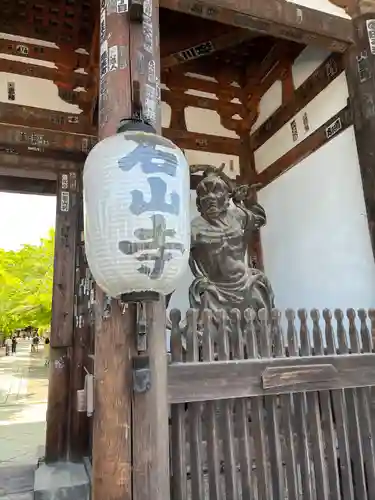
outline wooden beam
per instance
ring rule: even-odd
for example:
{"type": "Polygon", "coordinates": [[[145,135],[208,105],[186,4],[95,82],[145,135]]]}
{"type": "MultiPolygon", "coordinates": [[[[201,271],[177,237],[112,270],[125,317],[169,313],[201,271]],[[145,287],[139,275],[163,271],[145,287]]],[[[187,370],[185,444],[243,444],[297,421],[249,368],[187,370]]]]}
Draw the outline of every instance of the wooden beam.
{"type": "Polygon", "coordinates": [[[57,111],[28,106],[19,105],[17,104],[0,102],[0,123],[6,124],[40,128],[66,132],[76,134],[96,135],[96,129],[91,124],[88,117],[84,114],[76,114],[57,111]]]}
{"type": "Polygon", "coordinates": [[[299,43],[321,45],[332,51],[339,52],[344,52],[353,41],[352,25],[349,20],[328,14],[286,1],[277,1],[251,0],[239,0],[235,2],[228,0],[206,0],[202,1],[188,0],[161,0],[160,5],[162,7],[230,25],[270,35],[295,41],[299,43]]]}
{"type": "Polygon", "coordinates": [[[79,87],[87,87],[90,77],[89,75],[72,71],[62,71],[57,68],[53,68],[41,65],[6,59],[0,59],[0,71],[2,72],[18,74],[26,76],[50,80],[57,84],[63,85],[73,89],[79,87]]]}
{"type": "Polygon", "coordinates": [[[304,392],[350,388],[366,387],[375,385],[375,372],[373,368],[374,359],[372,353],[357,354],[353,353],[349,355],[319,355],[297,358],[291,357],[264,359],[225,361],[173,363],[168,366],[169,403],[174,404],[179,403],[217,400],[286,394],[293,392],[304,392]]]}
{"type": "Polygon", "coordinates": [[[174,72],[168,73],[164,72],[162,75],[162,82],[169,88],[173,90],[180,91],[195,90],[216,95],[217,97],[221,96],[232,99],[236,98],[241,99],[242,93],[240,86],[230,85],[224,86],[215,81],[211,81],[203,78],[198,78],[185,74],[182,72],[174,72]]]}
{"type": "Polygon", "coordinates": [[[56,195],[56,191],[57,185],[56,181],[48,179],[35,179],[25,178],[13,176],[0,175],[0,191],[4,192],[25,194],[44,195],[56,195]]]}
{"type": "MultiPolygon", "coordinates": [[[[47,154],[49,158],[61,161],[70,161],[74,163],[83,163],[87,153],[95,144],[97,140],[95,135],[72,134],[64,131],[52,130],[23,126],[19,123],[31,123],[33,116],[41,124],[47,125],[48,111],[24,106],[0,104],[0,114],[5,108],[5,114],[12,125],[0,124],[0,151],[23,155],[32,156],[40,153],[47,154]],[[10,112],[13,106],[16,111],[11,117],[10,112]]],[[[240,140],[231,138],[163,128],[163,134],[175,142],[181,148],[237,155],[240,140]]],[[[60,119],[66,122],[72,115],[56,112],[51,112],[52,121],[60,119]]],[[[59,128],[52,122],[52,128],[59,128]]]]}
{"type": "Polygon", "coordinates": [[[321,126],[300,143],[257,175],[257,182],[261,183],[261,188],[266,186],[279,177],[291,168],[327,143],[346,129],[352,124],[352,115],[349,107],[347,106],[334,116],[328,120],[321,126]]]}
{"type": "Polygon", "coordinates": [[[47,47],[28,42],[21,42],[5,39],[0,39],[0,53],[13,56],[18,56],[37,60],[53,62],[60,70],[72,70],[80,68],[86,69],[88,66],[90,55],[75,52],[72,47],[68,46],[60,45],[60,47],[47,47]]]}
{"type": "Polygon", "coordinates": [[[239,139],[216,136],[208,134],[189,132],[163,128],[163,135],[177,144],[182,149],[187,149],[208,152],[212,152],[231,155],[238,155],[240,144],[239,139]]]}
{"type": "Polygon", "coordinates": [[[223,113],[221,122],[223,126],[231,130],[235,130],[239,134],[248,134],[259,115],[259,106],[262,96],[269,90],[276,80],[282,79],[291,68],[295,60],[305,47],[291,42],[280,42],[275,44],[261,62],[256,66],[250,64],[245,70],[241,86],[243,93],[241,100],[244,109],[241,115],[245,118],[242,121],[234,120],[227,116],[223,113]]]}
{"type": "Polygon", "coordinates": [[[186,45],[177,51],[175,51],[168,55],[164,55],[161,59],[161,66],[162,70],[175,67],[175,66],[210,55],[218,51],[226,49],[240,45],[243,42],[257,36],[247,30],[234,29],[225,33],[211,37],[204,32],[192,33],[192,40],[189,40],[189,45],[186,45]]]}
{"type": "Polygon", "coordinates": [[[344,68],[343,57],[339,54],[330,55],[311,75],[295,91],[292,99],[284,105],[277,109],[251,136],[253,149],[256,150],[276,133],[283,126],[310,102],[334,80],[340,75],[344,68]]]}
{"type": "Polygon", "coordinates": [[[218,112],[224,107],[229,112],[235,115],[237,114],[241,116],[243,113],[243,105],[226,101],[211,97],[202,97],[194,95],[177,92],[170,90],[161,90],[161,99],[173,108],[178,103],[179,106],[186,107],[193,107],[195,108],[212,110],[218,112]]]}
{"type": "Polygon", "coordinates": [[[23,154],[43,153],[48,152],[49,157],[59,157],[56,159],[63,159],[80,162],[84,161],[87,154],[90,151],[97,141],[96,137],[91,135],[69,134],[69,133],[30,127],[5,125],[0,123],[0,152],[14,151],[23,154]]]}
{"type": "Polygon", "coordinates": [[[70,164],[81,164],[85,161],[87,154],[83,152],[66,151],[58,149],[57,150],[52,148],[47,150],[45,149],[20,144],[10,145],[9,144],[0,142],[0,153],[8,154],[14,156],[19,156],[23,158],[25,157],[38,159],[43,158],[48,158],[50,162],[56,162],[70,164]]]}
{"type": "Polygon", "coordinates": [[[50,157],[45,153],[41,153],[35,152],[33,155],[29,154],[28,155],[16,154],[16,152],[0,152],[0,168],[12,170],[13,171],[19,169],[29,171],[47,171],[56,173],[60,170],[81,171],[83,163],[76,163],[71,161],[57,160],[50,157]]]}

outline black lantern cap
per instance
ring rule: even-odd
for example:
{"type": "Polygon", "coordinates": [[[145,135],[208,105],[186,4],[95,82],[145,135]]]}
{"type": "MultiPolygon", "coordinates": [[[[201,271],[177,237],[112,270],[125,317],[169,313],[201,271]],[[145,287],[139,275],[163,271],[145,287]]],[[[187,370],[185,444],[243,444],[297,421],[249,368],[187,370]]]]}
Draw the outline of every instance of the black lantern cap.
{"type": "Polygon", "coordinates": [[[120,120],[120,124],[118,128],[117,129],[117,133],[119,133],[131,131],[136,131],[152,133],[156,133],[155,129],[154,128],[151,124],[146,121],[139,119],[132,118],[130,119],[124,119],[120,120]]]}

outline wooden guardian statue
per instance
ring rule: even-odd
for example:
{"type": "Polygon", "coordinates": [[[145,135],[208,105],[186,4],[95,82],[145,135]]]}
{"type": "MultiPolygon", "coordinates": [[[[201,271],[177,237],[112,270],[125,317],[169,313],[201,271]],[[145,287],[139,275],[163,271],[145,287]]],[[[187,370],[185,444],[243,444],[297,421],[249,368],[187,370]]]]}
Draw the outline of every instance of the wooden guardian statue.
{"type": "Polygon", "coordinates": [[[215,325],[215,314],[220,310],[230,310],[237,307],[241,313],[250,306],[257,312],[264,308],[269,314],[274,306],[274,294],[270,283],[265,274],[248,263],[247,250],[255,233],[266,223],[266,215],[262,206],[255,201],[255,186],[237,185],[223,171],[224,164],[219,169],[212,166],[195,165],[191,167],[191,174],[203,170],[203,177],[196,188],[197,196],[196,201],[199,214],[191,223],[191,241],[190,266],[195,279],[189,288],[189,297],[190,307],[202,310],[207,307],[212,311],[215,325]]]}

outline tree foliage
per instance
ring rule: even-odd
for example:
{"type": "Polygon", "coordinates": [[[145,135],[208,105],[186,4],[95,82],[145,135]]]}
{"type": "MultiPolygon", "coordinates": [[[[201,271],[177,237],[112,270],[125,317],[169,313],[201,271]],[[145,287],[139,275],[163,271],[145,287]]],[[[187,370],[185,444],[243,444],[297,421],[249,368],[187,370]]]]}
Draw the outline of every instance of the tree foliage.
{"type": "Polygon", "coordinates": [[[54,242],[54,230],[50,229],[47,238],[42,238],[39,245],[25,245],[17,251],[7,251],[0,248],[0,331],[7,335],[11,334],[16,329],[31,326],[44,331],[50,327],[51,318],[54,242]]]}

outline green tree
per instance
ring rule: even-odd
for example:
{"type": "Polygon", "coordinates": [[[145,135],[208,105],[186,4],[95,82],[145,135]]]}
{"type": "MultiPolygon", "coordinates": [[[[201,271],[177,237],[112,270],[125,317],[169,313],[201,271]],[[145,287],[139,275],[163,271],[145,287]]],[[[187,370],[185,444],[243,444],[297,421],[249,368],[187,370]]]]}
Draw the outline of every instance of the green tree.
{"type": "Polygon", "coordinates": [[[7,335],[11,334],[16,328],[23,328],[30,325],[43,331],[49,328],[51,320],[52,289],[53,277],[54,232],[52,228],[46,238],[42,238],[39,245],[25,245],[17,251],[6,251],[0,248],[0,331],[7,335]]]}

